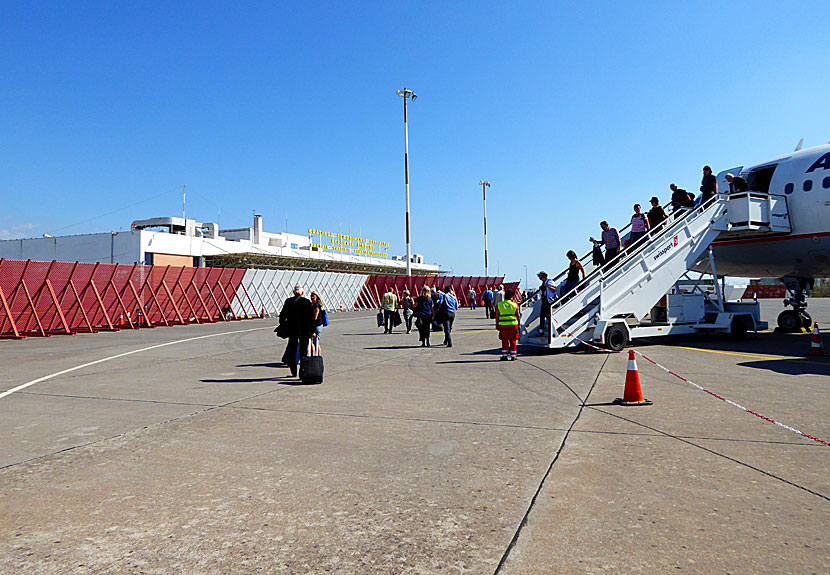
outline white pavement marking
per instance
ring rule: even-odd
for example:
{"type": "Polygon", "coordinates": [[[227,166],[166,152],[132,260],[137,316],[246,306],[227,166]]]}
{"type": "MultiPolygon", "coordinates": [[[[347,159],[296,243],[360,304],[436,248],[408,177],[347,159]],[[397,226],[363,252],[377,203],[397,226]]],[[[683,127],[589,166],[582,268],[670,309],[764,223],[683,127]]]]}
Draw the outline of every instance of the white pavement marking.
{"type": "Polygon", "coordinates": [[[272,329],[272,327],[262,327],[200,336],[173,341],[131,351],[115,355],[83,364],[44,376],[20,385],[4,392],[0,393],[0,399],[38,383],[51,379],[55,377],[97,364],[123,357],[159,348],[201,339],[268,329],[272,329]]]}

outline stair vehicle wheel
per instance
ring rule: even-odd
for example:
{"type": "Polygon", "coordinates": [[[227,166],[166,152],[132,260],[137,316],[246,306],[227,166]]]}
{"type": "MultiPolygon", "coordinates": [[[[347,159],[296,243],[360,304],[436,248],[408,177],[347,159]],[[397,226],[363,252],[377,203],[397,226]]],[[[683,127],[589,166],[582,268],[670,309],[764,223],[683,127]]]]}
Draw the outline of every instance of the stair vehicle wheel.
{"type": "Polygon", "coordinates": [[[604,340],[607,347],[614,351],[622,351],[627,343],[627,335],[625,330],[618,325],[612,325],[606,330],[604,340]]]}
{"type": "Polygon", "coordinates": [[[745,339],[748,329],[747,323],[740,317],[734,317],[731,322],[729,335],[730,339],[737,340],[741,340],[745,339]]]}
{"type": "Polygon", "coordinates": [[[801,326],[805,328],[812,328],[813,324],[811,315],[805,311],[800,311],[801,326]]]}
{"type": "Polygon", "coordinates": [[[778,327],[787,332],[794,332],[799,330],[802,325],[802,319],[799,314],[799,313],[793,310],[784,310],[779,314],[777,319],[778,327]]]}

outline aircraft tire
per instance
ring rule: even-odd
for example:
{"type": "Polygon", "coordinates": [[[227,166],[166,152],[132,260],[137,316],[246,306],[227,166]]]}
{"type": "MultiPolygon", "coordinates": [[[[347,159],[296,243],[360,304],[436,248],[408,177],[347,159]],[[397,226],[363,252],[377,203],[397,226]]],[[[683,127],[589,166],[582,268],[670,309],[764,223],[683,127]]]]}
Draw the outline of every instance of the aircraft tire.
{"type": "Polygon", "coordinates": [[[796,311],[787,309],[783,311],[778,315],[777,322],[780,329],[785,332],[795,332],[801,329],[802,323],[802,319],[796,311]]]}
{"type": "Polygon", "coordinates": [[[810,329],[813,325],[812,321],[812,317],[805,311],[800,312],[801,323],[802,327],[810,329]]]}

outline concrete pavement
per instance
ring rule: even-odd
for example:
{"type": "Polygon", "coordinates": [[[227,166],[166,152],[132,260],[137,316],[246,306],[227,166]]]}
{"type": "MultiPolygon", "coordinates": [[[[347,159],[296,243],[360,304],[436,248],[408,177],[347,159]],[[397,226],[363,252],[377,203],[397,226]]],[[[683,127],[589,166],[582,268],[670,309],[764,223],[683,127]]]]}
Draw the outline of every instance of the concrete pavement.
{"type": "MultiPolygon", "coordinates": [[[[101,362],[47,379],[0,399],[0,572],[75,573],[753,573],[827,573],[830,562],[830,478],[830,449],[730,406],[640,361],[644,393],[655,405],[632,409],[608,404],[622,392],[627,357],[587,352],[529,355],[511,363],[497,361],[497,337],[479,310],[459,314],[454,348],[419,348],[416,333],[383,335],[370,314],[333,315],[323,338],[327,380],[321,386],[299,386],[278,363],[283,342],[274,338],[272,319],[0,343],[0,392],[90,362],[101,362]]],[[[637,349],[717,394],[828,441],[828,359],[804,358],[810,337],[768,334],[742,341],[685,338],[642,345],[637,349]]],[[[809,309],[818,322],[830,311],[824,304],[809,309]]]]}

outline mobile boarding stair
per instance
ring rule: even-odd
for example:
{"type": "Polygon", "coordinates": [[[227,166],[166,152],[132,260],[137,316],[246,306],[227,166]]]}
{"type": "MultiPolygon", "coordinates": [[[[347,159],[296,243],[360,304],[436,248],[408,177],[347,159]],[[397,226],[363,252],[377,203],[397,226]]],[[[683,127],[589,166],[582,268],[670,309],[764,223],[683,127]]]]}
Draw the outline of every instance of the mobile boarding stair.
{"type": "MultiPolygon", "coordinates": [[[[586,278],[572,290],[552,304],[551,321],[540,327],[541,295],[523,305],[520,343],[553,349],[576,346],[582,341],[591,341],[620,350],[631,336],[627,321],[636,323],[650,311],[689,270],[700,267],[708,256],[713,269],[715,263],[709,246],[717,239],[791,233],[785,196],[748,192],[730,195],[720,195],[677,216],[673,214],[664,222],[603,266],[592,266],[590,253],[581,259],[586,271],[586,278]]],[[[722,326],[723,322],[704,321],[703,314],[693,327],[698,330],[722,326]]],[[[554,279],[557,284],[566,277],[564,272],[554,279]]],[[[721,298],[720,313],[725,311],[721,298]]]]}

